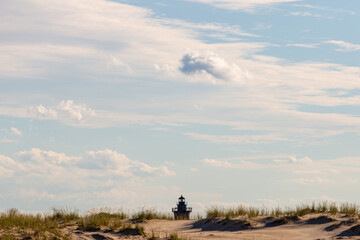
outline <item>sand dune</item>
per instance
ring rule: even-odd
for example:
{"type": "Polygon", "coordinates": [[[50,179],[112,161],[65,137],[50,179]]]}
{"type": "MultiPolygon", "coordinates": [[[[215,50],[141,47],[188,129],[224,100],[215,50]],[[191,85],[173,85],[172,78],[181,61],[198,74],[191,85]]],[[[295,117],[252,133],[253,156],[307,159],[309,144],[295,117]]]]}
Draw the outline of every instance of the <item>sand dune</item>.
{"type": "Polygon", "coordinates": [[[139,223],[145,230],[146,236],[136,235],[136,231],[122,232],[115,232],[104,229],[93,231],[80,231],[75,228],[66,228],[66,233],[71,234],[74,239],[92,240],[119,239],[146,239],[151,236],[155,236],[159,239],[169,239],[170,234],[176,233],[181,237],[194,240],[199,239],[210,239],[214,240],[221,239],[263,240],[268,239],[287,239],[291,240],[318,239],[360,239],[360,222],[356,219],[343,215],[307,214],[306,216],[300,217],[295,216],[279,217],[260,217],[249,219],[244,218],[234,219],[223,219],[219,218],[196,220],[181,220],[177,221],[163,220],[153,220],[146,222],[139,223]]]}

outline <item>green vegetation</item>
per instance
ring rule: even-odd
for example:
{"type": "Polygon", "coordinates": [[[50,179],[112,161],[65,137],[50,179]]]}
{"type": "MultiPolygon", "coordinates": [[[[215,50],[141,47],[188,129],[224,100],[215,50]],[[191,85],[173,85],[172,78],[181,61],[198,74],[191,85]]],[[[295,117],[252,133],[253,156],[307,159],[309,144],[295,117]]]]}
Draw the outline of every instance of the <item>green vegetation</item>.
{"type": "Polygon", "coordinates": [[[78,222],[79,228],[84,229],[92,229],[101,228],[102,226],[106,226],[110,228],[110,229],[114,231],[122,227],[123,223],[122,224],[122,220],[127,219],[130,217],[122,210],[117,210],[115,211],[109,208],[101,208],[99,209],[92,209],[87,212],[84,216],[78,219],[78,222]]]}
{"type": "Polygon", "coordinates": [[[63,222],[65,224],[72,222],[72,221],[80,219],[80,214],[79,216],[78,210],[66,209],[67,208],[62,209],[52,208],[53,214],[52,212],[51,219],[54,220],[55,220],[59,222],[63,222]]]}
{"type": "Polygon", "coordinates": [[[244,205],[239,205],[238,207],[222,208],[217,206],[213,206],[206,210],[206,217],[209,218],[224,217],[228,219],[237,217],[241,216],[256,217],[262,214],[264,215],[268,215],[268,212],[264,209],[260,209],[253,207],[248,207],[244,205]]]}
{"type": "MultiPolygon", "coordinates": [[[[63,234],[61,230],[68,226],[75,226],[82,230],[99,229],[102,227],[106,227],[113,231],[118,230],[122,230],[122,227],[129,227],[121,222],[126,220],[130,217],[121,210],[115,211],[109,208],[93,209],[81,216],[77,210],[53,208],[51,214],[33,214],[21,213],[16,209],[11,209],[4,213],[0,213],[0,239],[21,239],[25,238],[40,239],[58,238],[59,239],[70,239],[70,237],[63,234]]],[[[130,223],[130,228],[135,230],[141,234],[144,234],[144,229],[140,226],[136,225],[133,229],[130,223]]]]}
{"type": "Polygon", "coordinates": [[[132,219],[135,221],[143,221],[155,219],[173,220],[173,215],[170,213],[163,213],[159,212],[152,208],[142,208],[140,211],[132,215],[132,219]]]}
{"type": "Polygon", "coordinates": [[[36,215],[20,213],[17,209],[11,209],[6,212],[0,214],[0,228],[3,232],[0,239],[16,239],[20,238],[14,235],[14,231],[22,237],[44,238],[53,237],[57,237],[63,239],[67,239],[68,237],[62,234],[63,233],[59,230],[60,224],[56,219],[55,214],[51,215],[46,215],[36,214],[36,215]]]}
{"type": "Polygon", "coordinates": [[[289,215],[302,216],[311,213],[329,213],[334,215],[337,214],[344,214],[350,216],[359,216],[359,205],[355,204],[344,203],[338,204],[331,202],[326,202],[316,203],[314,202],[310,204],[303,204],[299,205],[294,208],[290,208],[288,207],[283,209],[279,207],[273,208],[275,209],[258,208],[250,206],[240,205],[237,207],[224,208],[216,206],[212,206],[206,210],[206,218],[217,218],[221,217],[229,219],[230,218],[234,218],[244,216],[251,218],[259,216],[271,216],[275,217],[282,216],[291,216],[289,215]]]}
{"type": "Polygon", "coordinates": [[[134,231],[136,234],[145,235],[144,227],[138,224],[134,225],[133,226],[132,221],[144,221],[154,219],[163,219],[172,220],[173,218],[171,214],[162,213],[150,208],[144,208],[137,212],[131,215],[127,214],[121,209],[102,208],[96,209],[92,209],[83,214],[79,214],[79,211],[66,208],[61,209],[57,208],[52,208],[52,212],[45,214],[33,214],[21,213],[16,209],[10,209],[4,213],[0,213],[0,240],[24,239],[22,238],[43,239],[55,238],[62,239],[69,239],[70,237],[63,234],[62,230],[66,227],[71,226],[78,228],[80,230],[99,230],[103,228],[115,231],[134,231]]]}

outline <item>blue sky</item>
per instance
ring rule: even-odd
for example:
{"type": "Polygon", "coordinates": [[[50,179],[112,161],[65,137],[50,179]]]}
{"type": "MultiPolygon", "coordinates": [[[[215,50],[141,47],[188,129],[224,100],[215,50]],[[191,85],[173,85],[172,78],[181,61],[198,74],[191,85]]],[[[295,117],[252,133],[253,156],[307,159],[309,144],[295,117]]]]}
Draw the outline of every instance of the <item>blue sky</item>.
{"type": "Polygon", "coordinates": [[[231,206],[242,203],[252,205],[274,207],[317,201],[358,202],[360,194],[354,190],[360,181],[360,140],[360,68],[359,64],[360,38],[358,30],[360,3],[354,0],[341,1],[317,0],[185,0],[127,1],[82,0],[76,1],[10,0],[0,2],[0,196],[0,210],[12,207],[30,211],[45,211],[54,206],[84,209],[103,206],[120,207],[135,210],[143,206],[153,206],[160,210],[170,210],[180,193],[184,195],[196,211],[203,211],[208,205],[217,204],[231,206]]]}

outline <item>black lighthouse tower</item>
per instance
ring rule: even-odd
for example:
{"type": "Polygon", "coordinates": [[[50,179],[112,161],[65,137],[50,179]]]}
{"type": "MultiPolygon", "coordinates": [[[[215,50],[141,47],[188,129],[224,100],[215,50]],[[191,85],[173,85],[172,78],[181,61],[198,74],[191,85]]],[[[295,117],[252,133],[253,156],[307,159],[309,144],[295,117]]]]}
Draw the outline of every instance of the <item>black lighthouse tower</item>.
{"type": "Polygon", "coordinates": [[[185,200],[185,198],[181,195],[178,199],[177,207],[171,209],[174,214],[174,219],[177,220],[189,220],[190,218],[190,214],[192,210],[192,208],[191,207],[187,207],[185,200]]]}

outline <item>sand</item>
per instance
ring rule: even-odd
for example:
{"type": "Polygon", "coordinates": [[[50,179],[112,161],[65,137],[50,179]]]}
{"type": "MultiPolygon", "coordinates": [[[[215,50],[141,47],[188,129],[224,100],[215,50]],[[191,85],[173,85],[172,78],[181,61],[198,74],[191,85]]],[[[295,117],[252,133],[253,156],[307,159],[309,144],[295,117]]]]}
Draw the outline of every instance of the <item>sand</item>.
{"type": "Polygon", "coordinates": [[[68,234],[74,239],[92,240],[119,239],[147,239],[151,236],[155,236],[159,239],[169,239],[170,234],[177,233],[179,237],[194,240],[209,239],[213,240],[222,239],[262,240],[269,239],[302,240],[307,239],[360,239],[360,221],[343,215],[334,216],[334,215],[309,214],[302,217],[281,217],[277,218],[271,217],[259,217],[251,219],[218,219],[184,220],[175,221],[165,220],[151,220],[147,222],[137,223],[145,228],[146,236],[134,235],[137,232],[115,232],[105,229],[94,231],[81,231],[74,228],[68,228],[63,231],[68,234]]]}

